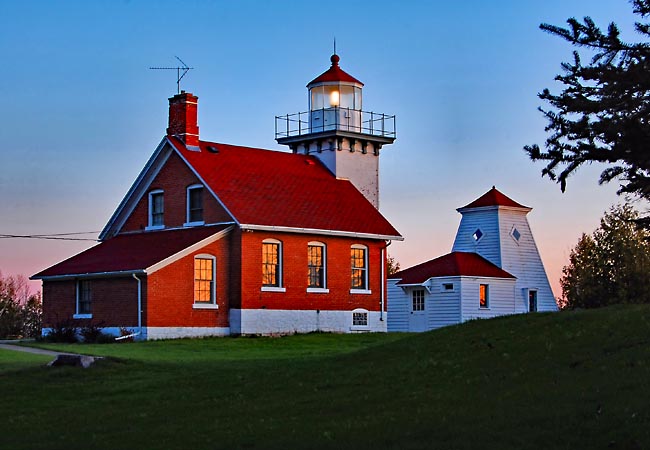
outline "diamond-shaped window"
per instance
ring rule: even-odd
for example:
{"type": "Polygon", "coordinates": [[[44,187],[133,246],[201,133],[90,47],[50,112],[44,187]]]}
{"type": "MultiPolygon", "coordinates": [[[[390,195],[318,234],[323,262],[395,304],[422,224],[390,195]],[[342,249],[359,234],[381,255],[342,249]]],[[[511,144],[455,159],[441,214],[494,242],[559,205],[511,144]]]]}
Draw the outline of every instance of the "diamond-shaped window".
{"type": "Polygon", "coordinates": [[[481,239],[484,234],[480,229],[475,229],[477,230],[473,233],[472,238],[477,242],[481,239]]]}
{"type": "Polygon", "coordinates": [[[512,235],[516,241],[519,241],[521,237],[521,233],[515,228],[513,228],[512,233],[512,235]]]}

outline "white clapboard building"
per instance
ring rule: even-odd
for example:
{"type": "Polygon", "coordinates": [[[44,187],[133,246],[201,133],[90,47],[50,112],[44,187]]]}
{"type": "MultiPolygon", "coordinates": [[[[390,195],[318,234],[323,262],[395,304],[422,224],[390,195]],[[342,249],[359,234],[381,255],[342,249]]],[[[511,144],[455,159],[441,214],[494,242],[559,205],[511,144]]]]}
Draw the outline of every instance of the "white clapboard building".
{"type": "Polygon", "coordinates": [[[503,194],[494,187],[484,195],[458,210],[462,216],[451,253],[414,266],[390,276],[388,280],[388,331],[424,331],[473,319],[540,311],[556,311],[557,307],[544,267],[526,217],[532,208],[521,205],[503,194]]]}

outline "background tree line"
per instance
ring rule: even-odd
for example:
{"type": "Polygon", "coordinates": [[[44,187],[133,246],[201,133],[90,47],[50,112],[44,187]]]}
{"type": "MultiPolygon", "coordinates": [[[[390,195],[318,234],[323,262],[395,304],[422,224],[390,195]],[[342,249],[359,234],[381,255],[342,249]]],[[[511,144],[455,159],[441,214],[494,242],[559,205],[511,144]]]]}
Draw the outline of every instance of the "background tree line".
{"type": "Polygon", "coordinates": [[[41,331],[42,307],[41,296],[40,291],[33,295],[30,291],[27,280],[24,276],[12,276],[4,277],[0,271],[0,339],[14,338],[19,337],[36,337],[40,335],[41,331]]]}

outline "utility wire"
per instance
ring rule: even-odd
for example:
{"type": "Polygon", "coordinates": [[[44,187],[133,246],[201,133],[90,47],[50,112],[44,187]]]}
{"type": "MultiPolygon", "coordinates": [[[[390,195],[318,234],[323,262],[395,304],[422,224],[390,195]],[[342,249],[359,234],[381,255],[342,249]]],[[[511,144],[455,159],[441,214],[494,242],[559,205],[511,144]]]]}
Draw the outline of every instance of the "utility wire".
{"type": "Polygon", "coordinates": [[[87,232],[65,233],[43,234],[26,235],[12,234],[0,234],[0,239],[33,239],[56,240],[79,241],[90,241],[97,242],[99,239],[69,237],[69,236],[73,236],[87,234],[95,234],[100,233],[97,231],[91,231],[87,232]]]}

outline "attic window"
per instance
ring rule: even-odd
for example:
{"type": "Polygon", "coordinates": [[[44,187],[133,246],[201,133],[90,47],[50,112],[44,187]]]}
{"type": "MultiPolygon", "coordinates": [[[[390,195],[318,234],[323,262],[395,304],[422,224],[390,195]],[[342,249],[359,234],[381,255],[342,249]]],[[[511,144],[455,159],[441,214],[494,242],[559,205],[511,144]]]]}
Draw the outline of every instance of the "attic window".
{"type": "Polygon", "coordinates": [[[472,237],[476,243],[477,242],[484,236],[484,234],[480,229],[476,229],[476,230],[472,235],[472,237]]]}
{"type": "Polygon", "coordinates": [[[454,290],[454,284],[452,283],[442,283],[442,287],[441,292],[453,292],[454,290]]]}
{"type": "Polygon", "coordinates": [[[514,226],[511,232],[511,236],[515,239],[518,243],[521,237],[521,234],[514,226]]]}

